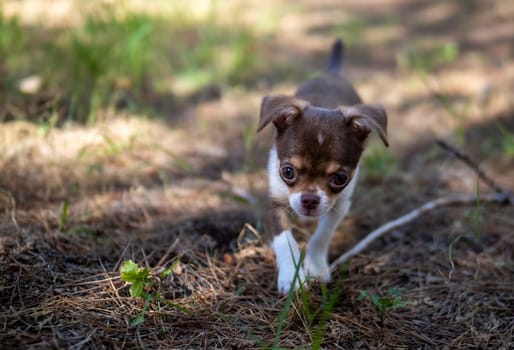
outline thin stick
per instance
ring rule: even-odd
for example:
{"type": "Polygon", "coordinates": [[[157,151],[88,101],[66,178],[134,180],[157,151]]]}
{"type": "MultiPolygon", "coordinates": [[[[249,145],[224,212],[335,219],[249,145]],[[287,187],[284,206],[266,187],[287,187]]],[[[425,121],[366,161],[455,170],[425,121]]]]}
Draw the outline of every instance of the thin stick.
{"type": "Polygon", "coordinates": [[[514,206],[514,195],[504,188],[499,185],[492,179],[481,170],[477,162],[476,162],[467,155],[461,151],[442,140],[436,140],[436,143],[445,150],[451,153],[456,157],[461,160],[467,165],[474,171],[475,171],[480,178],[492,189],[503,196],[504,198],[501,202],[509,203],[514,206]]]}
{"type": "Polygon", "coordinates": [[[504,197],[500,194],[495,193],[493,194],[481,195],[478,197],[474,195],[450,195],[433,200],[394,220],[390,221],[371,232],[362,240],[358,244],[335,260],[330,266],[331,270],[334,271],[337,266],[347,261],[352,257],[358,254],[368,247],[370,243],[393,229],[406,224],[412,221],[421,215],[440,206],[445,206],[450,205],[476,203],[477,199],[483,202],[490,202],[503,203],[504,197]]]}
{"type": "Polygon", "coordinates": [[[333,272],[338,265],[347,261],[352,257],[358,254],[368,247],[370,243],[393,229],[410,222],[426,212],[441,206],[460,204],[476,203],[476,201],[487,202],[493,202],[514,205],[514,195],[509,191],[499,185],[482,171],[477,163],[472,159],[461,151],[441,140],[437,140],[437,144],[444,149],[450,152],[476,172],[481,179],[497,193],[477,196],[473,195],[451,195],[433,200],[406,214],[381,226],[370,233],[354,247],[334,261],[330,267],[333,272]]]}

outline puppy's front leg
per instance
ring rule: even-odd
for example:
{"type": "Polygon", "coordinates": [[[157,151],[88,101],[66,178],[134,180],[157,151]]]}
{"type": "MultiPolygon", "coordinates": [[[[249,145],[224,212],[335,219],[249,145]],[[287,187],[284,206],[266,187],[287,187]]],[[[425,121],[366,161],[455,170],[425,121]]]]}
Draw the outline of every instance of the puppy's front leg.
{"type": "Polygon", "coordinates": [[[278,291],[283,294],[287,294],[292,289],[297,289],[301,283],[305,283],[305,276],[300,259],[301,259],[299,247],[293,236],[291,227],[284,208],[276,207],[269,211],[268,216],[271,221],[271,225],[274,236],[272,241],[271,246],[275,254],[278,271],[278,278],[277,283],[278,291]]]}
{"type": "Polygon", "coordinates": [[[303,266],[304,266],[305,275],[315,277],[324,282],[329,282],[331,278],[328,262],[328,251],[330,242],[337,227],[348,212],[351,205],[351,199],[356,181],[354,177],[342,195],[337,201],[332,209],[325,215],[320,218],[314,234],[312,235],[307,244],[306,253],[303,266]]]}

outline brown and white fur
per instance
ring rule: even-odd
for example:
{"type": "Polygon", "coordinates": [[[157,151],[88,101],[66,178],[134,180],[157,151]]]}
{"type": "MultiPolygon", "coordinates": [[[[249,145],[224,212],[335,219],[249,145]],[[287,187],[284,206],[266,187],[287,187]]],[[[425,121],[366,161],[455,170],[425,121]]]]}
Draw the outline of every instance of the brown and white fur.
{"type": "Polygon", "coordinates": [[[267,232],[271,235],[271,246],[275,254],[278,271],[278,291],[284,294],[304,283],[306,277],[310,276],[325,282],[331,281],[328,263],[328,252],[329,244],[335,230],[350,208],[351,198],[357,181],[359,162],[367,136],[373,130],[377,132],[384,144],[388,146],[386,133],[387,117],[384,108],[377,104],[364,104],[351,85],[340,73],[343,50],[342,42],[336,41],[333,47],[328,71],[325,76],[307,81],[299,86],[294,96],[277,95],[263,97],[258,132],[271,122],[275,126],[276,134],[269,156],[268,169],[270,202],[266,219],[267,232]],[[308,241],[302,267],[300,265],[300,249],[293,235],[293,225],[294,221],[317,221],[316,229],[308,241]]]}

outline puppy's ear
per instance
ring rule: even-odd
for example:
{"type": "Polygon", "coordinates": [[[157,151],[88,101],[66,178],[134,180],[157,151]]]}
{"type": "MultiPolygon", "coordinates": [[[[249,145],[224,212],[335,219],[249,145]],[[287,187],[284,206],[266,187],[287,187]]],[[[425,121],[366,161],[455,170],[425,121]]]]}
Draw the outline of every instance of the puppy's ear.
{"type": "Polygon", "coordinates": [[[372,130],[377,132],[386,147],[390,146],[387,139],[387,115],[383,106],[379,104],[359,104],[357,105],[340,107],[341,112],[354,133],[355,133],[360,141],[364,141],[372,130]]]}
{"type": "Polygon", "coordinates": [[[303,110],[307,107],[308,103],[305,101],[290,96],[280,95],[275,96],[268,96],[264,97],[261,104],[260,119],[257,131],[258,132],[271,122],[273,123],[279,132],[283,131],[288,126],[298,117],[302,114],[303,110]]]}

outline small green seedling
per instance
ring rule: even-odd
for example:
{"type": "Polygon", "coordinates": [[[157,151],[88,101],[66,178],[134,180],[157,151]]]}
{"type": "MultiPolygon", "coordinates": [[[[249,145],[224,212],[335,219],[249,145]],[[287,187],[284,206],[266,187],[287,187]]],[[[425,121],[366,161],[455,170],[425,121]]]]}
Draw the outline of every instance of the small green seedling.
{"type": "Polygon", "coordinates": [[[138,266],[138,264],[131,260],[127,260],[129,261],[124,261],[120,269],[120,275],[123,281],[131,284],[130,291],[130,295],[133,297],[145,297],[144,287],[149,286],[149,277],[148,279],[149,272],[147,268],[143,268],[138,266]]]}
{"type": "Polygon", "coordinates": [[[144,289],[150,285],[149,274],[149,269],[140,266],[132,260],[128,260],[124,261],[120,269],[120,275],[122,280],[131,284],[129,292],[132,297],[140,297],[144,299],[145,303],[141,312],[134,318],[130,320],[130,326],[133,327],[138,325],[144,322],[144,317],[149,303],[153,296],[152,294],[146,293],[144,289]]]}
{"type": "Polygon", "coordinates": [[[360,290],[359,296],[357,297],[357,301],[368,300],[372,302],[376,309],[379,315],[382,325],[386,313],[392,310],[404,307],[412,303],[411,302],[402,300],[401,295],[404,289],[396,288],[389,288],[385,296],[381,297],[376,294],[370,294],[366,291],[360,290]]]}
{"type": "Polygon", "coordinates": [[[161,305],[166,305],[185,313],[192,313],[188,309],[163,298],[160,292],[160,280],[172,275],[174,270],[180,263],[180,259],[178,258],[173,262],[169,268],[165,269],[157,274],[151,272],[148,268],[139,266],[138,264],[131,260],[124,261],[120,269],[120,276],[122,280],[130,284],[129,294],[133,297],[139,297],[144,299],[145,303],[140,313],[135,317],[130,320],[130,326],[134,327],[143,323],[146,312],[151,302],[155,302],[157,309],[161,309],[161,305]]]}

